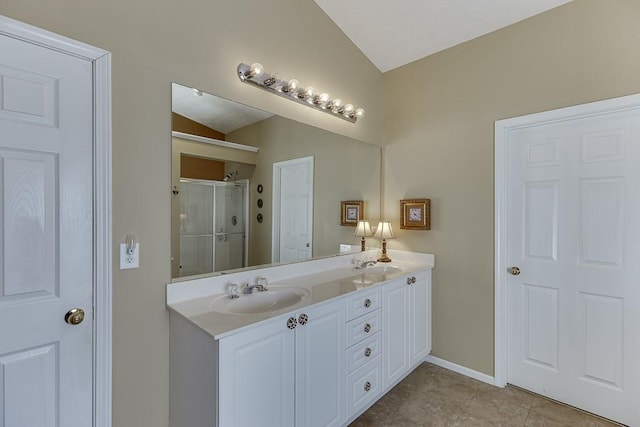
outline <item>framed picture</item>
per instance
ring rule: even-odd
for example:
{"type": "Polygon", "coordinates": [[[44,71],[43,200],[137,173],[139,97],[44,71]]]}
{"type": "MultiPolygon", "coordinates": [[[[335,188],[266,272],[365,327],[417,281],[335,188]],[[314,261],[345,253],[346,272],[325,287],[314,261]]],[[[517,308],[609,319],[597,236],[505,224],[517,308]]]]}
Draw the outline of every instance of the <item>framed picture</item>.
{"type": "Polygon", "coordinates": [[[413,199],[409,200],[400,200],[400,229],[419,230],[430,230],[430,199],[413,199]]]}
{"type": "Polygon", "coordinates": [[[364,201],[341,201],[341,220],[340,224],[343,226],[356,226],[359,220],[362,220],[364,217],[364,201]]]}

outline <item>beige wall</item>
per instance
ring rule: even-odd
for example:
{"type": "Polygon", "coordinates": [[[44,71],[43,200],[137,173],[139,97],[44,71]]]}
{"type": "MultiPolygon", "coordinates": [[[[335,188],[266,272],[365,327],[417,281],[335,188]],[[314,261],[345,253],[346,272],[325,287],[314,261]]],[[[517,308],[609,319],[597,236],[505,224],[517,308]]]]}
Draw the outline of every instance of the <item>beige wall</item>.
{"type": "Polygon", "coordinates": [[[390,248],[408,248],[437,254],[433,280],[433,355],[487,374],[493,374],[493,125],[495,120],[618,96],[640,92],[640,2],[636,0],[576,0],[570,4],[408,65],[384,75],[385,132],[384,213],[398,224],[400,199],[426,196],[432,199],[432,230],[427,232],[398,230],[398,239],[390,243],[390,248]]]}
{"type": "Polygon", "coordinates": [[[381,94],[382,76],[311,0],[234,1],[214,0],[157,1],[153,0],[1,0],[0,13],[113,52],[113,218],[114,260],[118,260],[115,249],[127,233],[134,233],[141,245],[140,269],[120,271],[114,264],[113,287],[113,427],[162,427],[168,424],[169,357],[168,352],[168,313],[165,307],[165,284],[170,281],[171,117],[171,81],[177,82],[363,140],[381,142],[381,115],[378,100],[381,94]],[[248,62],[261,61],[268,70],[292,77],[367,109],[367,117],[356,125],[335,118],[240,83],[234,71],[241,61],[248,62]]]}

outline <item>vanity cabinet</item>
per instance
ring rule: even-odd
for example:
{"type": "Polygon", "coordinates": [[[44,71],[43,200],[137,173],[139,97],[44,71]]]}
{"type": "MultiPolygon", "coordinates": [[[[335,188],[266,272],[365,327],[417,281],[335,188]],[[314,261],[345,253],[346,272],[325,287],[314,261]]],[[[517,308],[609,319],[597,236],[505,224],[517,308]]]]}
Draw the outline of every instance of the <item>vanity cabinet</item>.
{"type": "Polygon", "coordinates": [[[385,389],[394,385],[410,372],[412,368],[424,360],[431,350],[430,320],[431,306],[430,300],[431,290],[430,272],[412,275],[395,280],[382,286],[383,346],[384,355],[383,360],[383,380],[385,389]]]}
{"type": "Polygon", "coordinates": [[[171,423],[172,427],[249,426],[279,427],[296,426],[338,426],[343,424],[345,416],[344,389],[345,307],[344,299],[302,309],[297,313],[279,317],[217,340],[203,333],[177,316],[172,315],[171,346],[172,357],[171,390],[171,423]],[[185,348],[175,348],[183,343],[185,348]]]}

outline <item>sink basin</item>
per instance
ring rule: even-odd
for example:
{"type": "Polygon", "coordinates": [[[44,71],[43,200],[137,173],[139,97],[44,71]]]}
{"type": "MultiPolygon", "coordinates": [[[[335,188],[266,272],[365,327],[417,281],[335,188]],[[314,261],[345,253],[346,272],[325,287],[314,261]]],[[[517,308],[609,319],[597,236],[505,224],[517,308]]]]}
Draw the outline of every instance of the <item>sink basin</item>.
{"type": "Polygon", "coordinates": [[[382,279],[373,276],[384,276],[403,272],[400,268],[394,266],[388,265],[375,265],[373,266],[367,267],[355,270],[358,274],[357,278],[352,280],[354,283],[361,286],[366,286],[382,279]]]}
{"type": "Polygon", "coordinates": [[[226,296],[222,296],[212,301],[210,307],[212,310],[224,313],[247,314],[258,314],[276,311],[291,307],[302,302],[310,296],[310,291],[300,288],[272,288],[264,292],[255,291],[251,294],[243,295],[235,299],[230,299],[226,296]]]}
{"type": "Polygon", "coordinates": [[[370,275],[389,275],[403,272],[400,268],[394,266],[388,265],[378,265],[380,264],[372,266],[363,268],[364,269],[359,270],[360,273],[370,275]]]}

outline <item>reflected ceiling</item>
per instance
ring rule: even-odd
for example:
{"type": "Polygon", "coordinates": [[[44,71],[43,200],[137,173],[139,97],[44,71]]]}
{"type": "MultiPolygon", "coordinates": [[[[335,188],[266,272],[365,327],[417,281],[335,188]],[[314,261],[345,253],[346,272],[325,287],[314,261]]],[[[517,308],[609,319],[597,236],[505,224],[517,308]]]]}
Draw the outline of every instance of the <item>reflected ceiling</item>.
{"type": "Polygon", "coordinates": [[[172,111],[224,134],[230,133],[236,130],[271,117],[273,114],[238,103],[184,86],[176,84],[172,84],[172,111]]]}

